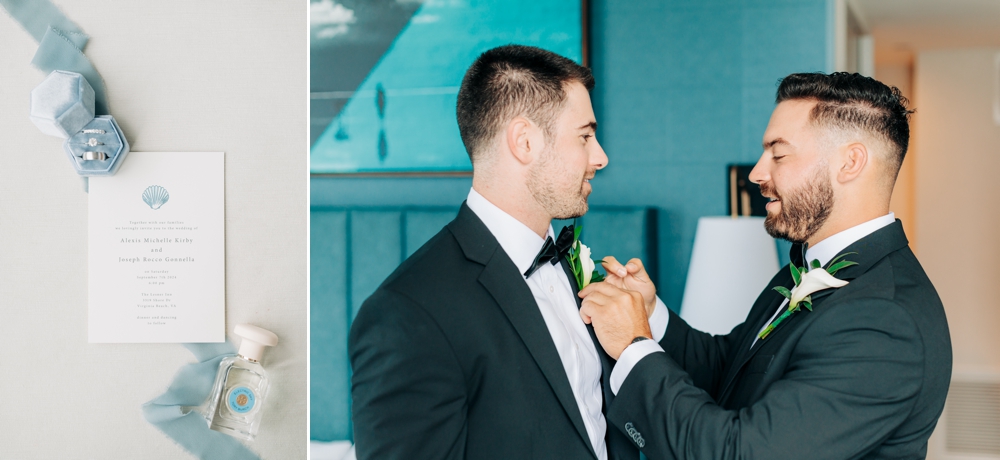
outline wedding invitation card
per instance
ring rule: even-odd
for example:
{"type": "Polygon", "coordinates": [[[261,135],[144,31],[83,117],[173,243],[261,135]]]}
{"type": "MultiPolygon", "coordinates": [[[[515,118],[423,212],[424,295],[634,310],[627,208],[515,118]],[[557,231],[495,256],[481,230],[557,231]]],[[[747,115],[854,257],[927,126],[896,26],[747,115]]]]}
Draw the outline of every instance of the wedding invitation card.
{"type": "Polygon", "coordinates": [[[115,176],[89,178],[89,343],[180,343],[225,341],[224,153],[220,152],[206,153],[162,153],[132,152],[115,176]]]}

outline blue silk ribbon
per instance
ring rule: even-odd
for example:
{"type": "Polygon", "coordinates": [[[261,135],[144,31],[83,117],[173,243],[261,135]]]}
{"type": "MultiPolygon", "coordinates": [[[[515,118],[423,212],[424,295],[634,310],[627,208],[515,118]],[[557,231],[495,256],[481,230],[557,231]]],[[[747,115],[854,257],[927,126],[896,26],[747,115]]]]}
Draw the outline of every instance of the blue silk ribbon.
{"type": "Polygon", "coordinates": [[[95,114],[100,115],[110,115],[103,79],[83,52],[89,38],[80,27],[67,18],[54,4],[47,0],[0,0],[0,5],[40,44],[32,61],[32,65],[47,73],[57,69],[81,73],[95,90],[95,114]]]}

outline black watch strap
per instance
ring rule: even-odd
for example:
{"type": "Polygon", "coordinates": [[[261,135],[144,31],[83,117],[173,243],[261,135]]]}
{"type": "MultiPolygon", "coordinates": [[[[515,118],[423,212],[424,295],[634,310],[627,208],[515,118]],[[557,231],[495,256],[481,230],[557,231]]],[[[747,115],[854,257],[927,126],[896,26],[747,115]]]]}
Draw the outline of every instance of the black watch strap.
{"type": "Polygon", "coordinates": [[[637,336],[632,340],[631,344],[634,344],[641,341],[646,340],[651,340],[650,338],[643,336],[637,336]]]}

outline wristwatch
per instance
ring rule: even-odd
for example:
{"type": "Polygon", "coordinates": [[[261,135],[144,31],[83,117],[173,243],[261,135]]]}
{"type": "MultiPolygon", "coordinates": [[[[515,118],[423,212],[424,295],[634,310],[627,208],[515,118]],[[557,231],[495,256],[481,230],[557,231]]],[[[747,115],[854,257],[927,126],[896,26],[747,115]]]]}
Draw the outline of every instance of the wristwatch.
{"type": "Polygon", "coordinates": [[[650,338],[649,337],[641,336],[636,336],[631,342],[631,344],[634,344],[638,342],[646,340],[650,340],[650,338]]]}

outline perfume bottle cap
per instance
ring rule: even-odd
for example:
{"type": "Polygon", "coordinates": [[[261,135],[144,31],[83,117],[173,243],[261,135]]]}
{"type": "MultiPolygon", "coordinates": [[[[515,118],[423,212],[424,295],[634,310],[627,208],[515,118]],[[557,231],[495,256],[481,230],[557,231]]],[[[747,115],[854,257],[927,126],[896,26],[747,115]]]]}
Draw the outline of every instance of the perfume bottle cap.
{"type": "Polygon", "coordinates": [[[275,346],[278,342],[278,338],[274,333],[259,327],[247,324],[237,324],[234,330],[235,335],[242,337],[242,339],[239,350],[239,355],[254,361],[260,361],[266,346],[275,346]]]}

